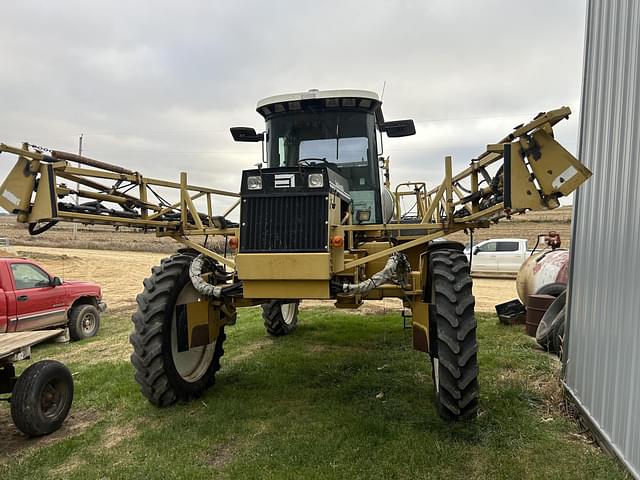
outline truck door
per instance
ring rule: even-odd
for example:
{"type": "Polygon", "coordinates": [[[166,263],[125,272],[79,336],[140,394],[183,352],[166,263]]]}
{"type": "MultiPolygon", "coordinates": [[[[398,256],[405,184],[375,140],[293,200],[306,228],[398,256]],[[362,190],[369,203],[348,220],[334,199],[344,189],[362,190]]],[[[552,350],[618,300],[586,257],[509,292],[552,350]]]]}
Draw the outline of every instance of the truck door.
{"type": "Polygon", "coordinates": [[[6,333],[8,326],[8,315],[6,297],[4,290],[1,288],[2,286],[0,285],[0,333],[6,333]]]}
{"type": "Polygon", "coordinates": [[[482,243],[474,249],[472,261],[472,272],[488,272],[495,273],[498,267],[497,263],[496,246],[496,241],[488,241],[483,243],[482,243]]]}
{"type": "Polygon", "coordinates": [[[17,324],[16,331],[33,330],[66,323],[66,311],[64,303],[64,289],[50,285],[51,279],[47,273],[35,265],[28,263],[17,262],[10,264],[15,288],[15,293],[17,324]]]}
{"type": "Polygon", "coordinates": [[[517,273],[519,270],[524,260],[525,252],[520,250],[520,242],[516,241],[498,241],[496,247],[496,253],[499,273],[517,273]]]}

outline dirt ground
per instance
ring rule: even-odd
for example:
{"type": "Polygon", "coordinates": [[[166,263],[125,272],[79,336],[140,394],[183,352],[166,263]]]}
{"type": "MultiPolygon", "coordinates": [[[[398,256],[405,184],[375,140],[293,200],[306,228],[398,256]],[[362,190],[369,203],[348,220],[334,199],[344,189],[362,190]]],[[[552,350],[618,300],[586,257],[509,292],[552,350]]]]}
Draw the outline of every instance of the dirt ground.
{"type": "MultiPolygon", "coordinates": [[[[4,247],[8,253],[32,259],[39,263],[52,274],[68,280],[90,280],[99,283],[102,287],[104,299],[107,303],[111,313],[124,312],[135,308],[135,297],[142,289],[142,282],[150,273],[152,267],[159,264],[162,258],[167,257],[165,253],[129,251],[97,250],[27,246],[4,247]]],[[[475,278],[474,283],[474,294],[476,298],[476,311],[493,312],[495,304],[516,298],[515,279],[506,279],[475,278]]],[[[367,302],[358,311],[364,313],[399,310],[402,306],[401,301],[396,299],[386,299],[382,301],[367,302]]],[[[308,301],[306,306],[324,305],[331,306],[333,302],[308,301]]]]}

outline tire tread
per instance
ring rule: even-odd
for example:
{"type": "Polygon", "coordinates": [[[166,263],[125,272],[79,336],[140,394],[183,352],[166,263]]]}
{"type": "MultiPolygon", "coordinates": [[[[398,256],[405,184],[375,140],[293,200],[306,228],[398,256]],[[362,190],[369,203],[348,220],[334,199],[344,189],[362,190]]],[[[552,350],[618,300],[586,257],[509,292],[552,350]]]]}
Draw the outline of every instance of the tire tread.
{"type": "Polygon", "coordinates": [[[436,399],[439,415],[448,420],[460,420],[472,418],[477,414],[479,397],[476,328],[474,313],[475,300],[472,291],[472,281],[466,256],[457,250],[442,248],[429,253],[429,266],[435,315],[434,322],[436,329],[438,366],[438,382],[436,399]]]}

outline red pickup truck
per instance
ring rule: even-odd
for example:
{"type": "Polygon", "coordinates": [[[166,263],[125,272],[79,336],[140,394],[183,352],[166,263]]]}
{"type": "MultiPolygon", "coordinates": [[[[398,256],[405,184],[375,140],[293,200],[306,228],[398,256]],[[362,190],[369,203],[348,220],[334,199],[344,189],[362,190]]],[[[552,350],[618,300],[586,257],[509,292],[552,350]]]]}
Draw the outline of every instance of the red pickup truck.
{"type": "Polygon", "coordinates": [[[73,341],[95,336],[99,330],[100,314],[107,306],[102,300],[101,286],[91,282],[73,281],[63,281],[58,277],[51,275],[35,262],[21,258],[0,258],[0,333],[4,333],[29,330],[38,330],[56,326],[69,328],[69,335],[73,341]]]}

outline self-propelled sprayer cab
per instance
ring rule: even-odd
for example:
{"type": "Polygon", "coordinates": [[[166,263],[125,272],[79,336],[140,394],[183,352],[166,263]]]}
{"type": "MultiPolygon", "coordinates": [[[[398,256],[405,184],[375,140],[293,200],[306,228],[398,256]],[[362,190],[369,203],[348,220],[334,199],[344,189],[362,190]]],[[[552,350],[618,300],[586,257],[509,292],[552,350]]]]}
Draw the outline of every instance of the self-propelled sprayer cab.
{"type": "Polygon", "coordinates": [[[382,223],[388,221],[391,210],[383,207],[384,200],[381,185],[379,162],[381,140],[377,138],[377,132],[386,132],[390,138],[415,134],[415,128],[412,120],[385,122],[381,108],[382,103],[375,92],[360,90],[311,90],[306,92],[273,96],[260,100],[257,105],[257,112],[265,118],[266,128],[264,134],[258,134],[251,128],[233,128],[232,133],[236,141],[264,141],[266,169],[287,169],[304,167],[323,166],[339,175],[350,198],[353,223],[382,223]]]}

